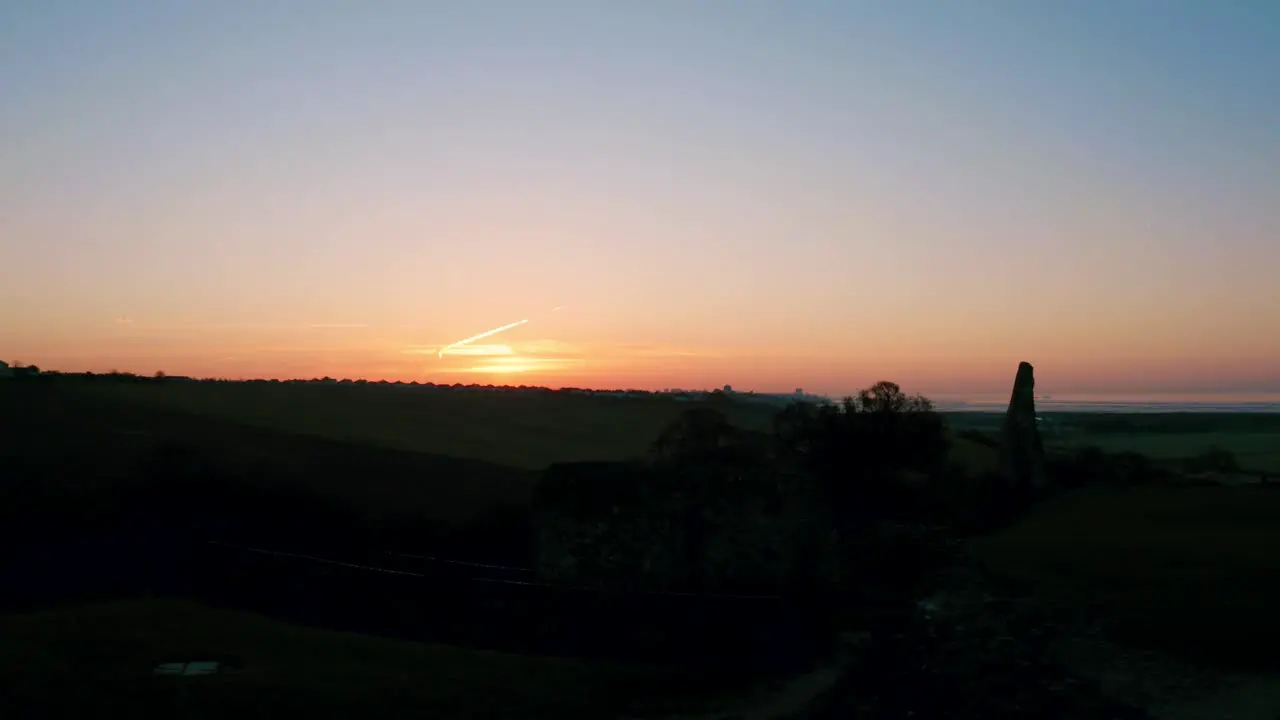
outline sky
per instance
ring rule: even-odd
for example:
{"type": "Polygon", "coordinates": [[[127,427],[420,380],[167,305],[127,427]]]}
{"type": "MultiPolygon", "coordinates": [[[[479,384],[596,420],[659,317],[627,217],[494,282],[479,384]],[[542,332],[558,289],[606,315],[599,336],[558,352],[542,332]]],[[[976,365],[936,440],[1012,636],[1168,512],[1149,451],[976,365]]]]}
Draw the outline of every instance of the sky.
{"type": "Polygon", "coordinates": [[[338,0],[3,0],[0,20],[0,358],[49,368],[227,377],[328,377],[593,387],[706,387],[843,393],[885,378],[938,397],[1008,390],[1020,360],[1033,362],[1044,393],[1280,393],[1280,5],[1270,0],[1076,0],[1072,2],[787,0],[504,1],[338,0]],[[514,322],[514,327],[440,354],[447,345],[514,322]]]}

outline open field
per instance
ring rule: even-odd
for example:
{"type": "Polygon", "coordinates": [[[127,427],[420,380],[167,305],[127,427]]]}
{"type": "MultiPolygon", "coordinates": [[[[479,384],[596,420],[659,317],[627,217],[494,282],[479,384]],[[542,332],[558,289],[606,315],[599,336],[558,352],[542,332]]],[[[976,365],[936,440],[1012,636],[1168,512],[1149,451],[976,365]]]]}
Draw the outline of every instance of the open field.
{"type": "MultiPolygon", "coordinates": [[[[528,391],[507,392],[478,389],[431,389],[405,386],[242,383],[120,382],[58,382],[56,386],[0,389],[16,396],[2,404],[23,444],[27,469],[65,478],[72,475],[119,476],[128,472],[161,441],[178,441],[199,447],[231,471],[252,469],[275,478],[286,477],[370,514],[411,513],[437,521],[466,523],[498,502],[519,506],[526,501],[540,469],[553,462],[626,459],[641,455],[664,426],[693,404],[662,397],[625,398],[528,391]],[[93,472],[74,470],[75,463],[90,463],[93,472]]],[[[1065,413],[1054,416],[1045,441],[1051,450],[1093,445],[1112,452],[1134,451],[1160,461],[1176,462],[1218,446],[1232,452],[1247,471],[1280,473],[1280,416],[1253,414],[1101,414],[1065,413]]],[[[952,459],[972,473],[999,471],[1000,460],[995,449],[961,436],[953,443],[952,459]]],[[[773,412],[769,407],[729,402],[721,406],[735,424],[752,429],[767,429],[773,412]]],[[[952,413],[947,418],[955,430],[977,429],[993,437],[1001,416],[996,413],[952,413]]]]}
{"type": "Polygon", "coordinates": [[[691,682],[662,669],[503,654],[407,642],[293,626],[251,614],[210,609],[189,602],[148,600],[0,617],[0,696],[4,696],[6,716],[16,717],[116,714],[131,717],[164,714],[187,718],[307,716],[322,711],[330,715],[376,717],[616,717],[658,698],[675,703],[692,691],[691,682]],[[199,677],[153,677],[150,672],[159,663],[214,659],[232,665],[234,674],[199,677]]]}
{"type": "MultiPolygon", "coordinates": [[[[361,445],[472,459],[525,470],[539,470],[554,462],[609,461],[637,458],[672,420],[694,405],[659,396],[637,398],[465,389],[429,389],[406,386],[175,382],[171,383],[95,383],[82,385],[80,391],[147,407],[182,412],[287,433],[312,435],[361,445]]],[[[990,448],[959,437],[953,445],[955,460],[972,472],[998,471],[1000,457],[990,448]]],[[[776,408],[748,403],[726,403],[717,406],[740,428],[767,431],[776,408]]],[[[947,417],[958,428],[975,426],[986,429],[994,415],[961,412],[947,417]]]]}
{"type": "Polygon", "coordinates": [[[360,444],[242,424],[193,413],[119,401],[101,394],[53,385],[9,383],[0,388],[0,422],[6,430],[5,442],[0,445],[0,461],[7,476],[47,490],[70,488],[87,491],[106,488],[133,478],[153,461],[158,448],[173,445],[190,448],[220,473],[276,488],[300,488],[339,503],[352,512],[370,518],[405,517],[463,526],[492,510],[494,504],[524,502],[538,474],[529,471],[473,460],[360,444]]]}
{"type": "MultiPolygon", "coordinates": [[[[1280,473],[1280,414],[1215,412],[1211,413],[1093,413],[1073,412],[1069,413],[1046,413],[1042,431],[1047,449],[1066,449],[1093,446],[1112,453],[1135,452],[1157,461],[1179,461],[1197,456],[1214,447],[1227,450],[1235,456],[1242,468],[1255,472],[1280,473]]],[[[947,413],[949,423],[954,430],[977,430],[996,438],[1003,413],[947,413]]]]}
{"type": "MultiPolygon", "coordinates": [[[[65,457],[121,458],[154,447],[158,438],[176,438],[197,444],[226,463],[267,468],[272,476],[286,476],[368,513],[412,513],[436,521],[465,524],[498,502],[517,507],[526,501],[540,469],[551,462],[624,459],[639,456],[670,420],[693,405],[661,396],[634,398],[475,389],[432,389],[408,386],[173,382],[157,383],[61,382],[52,399],[36,403],[46,428],[32,433],[82,448],[74,453],[50,452],[65,457]]],[[[1176,462],[1216,446],[1232,452],[1247,471],[1280,473],[1280,416],[1224,413],[1120,414],[1063,413],[1052,416],[1045,442],[1051,450],[1093,445],[1112,452],[1134,451],[1160,461],[1176,462]]],[[[1000,455],[992,448],[959,436],[952,445],[952,459],[972,474],[1000,471],[1000,455]]],[[[735,424],[752,429],[768,428],[772,412],[769,407],[740,403],[721,405],[735,424]]],[[[976,429],[994,437],[1001,413],[951,413],[947,420],[957,430],[976,429]]],[[[31,414],[18,413],[23,426],[32,426],[31,414]]]]}
{"type": "MultiPolygon", "coordinates": [[[[0,446],[0,462],[7,476],[23,480],[0,488],[0,498],[15,514],[19,505],[57,490],[106,493],[146,472],[164,447],[184,447],[220,476],[279,491],[301,490],[371,522],[422,523],[464,531],[498,550],[478,552],[472,559],[506,563],[528,562],[527,506],[544,462],[592,458],[618,460],[643,454],[665,424],[692,405],[668,399],[595,397],[542,393],[514,393],[367,385],[276,385],[264,383],[122,383],[68,380],[0,384],[0,419],[9,434],[0,446]]],[[[757,428],[770,422],[768,411],[752,406],[728,407],[737,421],[757,428]]]]}
{"type": "Polygon", "coordinates": [[[1180,434],[1136,432],[1128,433],[1082,433],[1066,436],[1051,444],[1063,447],[1071,446],[1092,445],[1109,452],[1132,451],[1156,460],[1170,461],[1189,458],[1215,447],[1227,450],[1234,455],[1242,468],[1256,471],[1280,473],[1280,432],[1228,431],[1185,433],[1180,434]]]}
{"type": "Polygon", "coordinates": [[[1190,488],[1083,489],[1048,502],[1002,533],[973,541],[974,550],[995,570],[1029,581],[1044,597],[1111,620],[1119,637],[1147,647],[1169,651],[1216,664],[1271,670],[1280,669],[1280,658],[1273,650],[1280,642],[1280,554],[1280,490],[1264,487],[1202,487],[1190,488]]]}
{"type": "MultiPolygon", "coordinates": [[[[168,382],[164,383],[86,383],[84,390],[120,400],[292,433],[302,433],[373,446],[475,459],[512,467],[537,470],[556,462],[632,459],[644,453],[666,425],[692,405],[667,397],[613,397],[530,391],[488,391],[481,389],[432,389],[408,386],[168,382]]],[[[769,408],[732,402],[722,407],[736,425],[751,429],[767,429],[773,413],[769,408]]]]}

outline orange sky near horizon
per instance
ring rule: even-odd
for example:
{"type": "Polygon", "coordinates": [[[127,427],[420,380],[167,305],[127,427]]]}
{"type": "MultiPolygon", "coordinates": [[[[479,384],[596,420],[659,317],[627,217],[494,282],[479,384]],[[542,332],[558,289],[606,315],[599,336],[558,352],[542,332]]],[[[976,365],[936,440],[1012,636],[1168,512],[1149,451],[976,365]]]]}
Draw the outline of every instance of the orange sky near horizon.
{"type": "Polygon", "coordinates": [[[732,345],[712,339],[675,345],[626,341],[621,333],[610,341],[588,340],[594,322],[568,309],[452,350],[439,359],[438,351],[474,331],[446,341],[427,327],[400,326],[382,327],[346,322],[321,322],[290,325],[205,325],[189,322],[161,324],[120,317],[106,320],[97,328],[58,333],[48,326],[29,328],[29,345],[13,347],[13,359],[62,370],[120,371],[229,378],[357,378],[428,382],[655,389],[733,386],[780,393],[800,387],[815,393],[842,394],[884,378],[901,383],[907,390],[933,395],[983,394],[1005,390],[1020,359],[1036,364],[1041,392],[1186,393],[1225,391],[1267,392],[1267,362],[1280,354],[1273,334],[1260,336],[1271,343],[1231,344],[1236,328],[1207,328],[1198,337],[1114,319],[1068,333],[1061,323],[1036,333],[1033,327],[962,329],[938,316],[911,329],[884,323],[806,341],[803,329],[791,329],[791,343],[732,345]],[[1124,341],[1129,332],[1142,332],[1143,346],[1124,341]],[[870,348],[851,338],[867,338],[870,348]]]}

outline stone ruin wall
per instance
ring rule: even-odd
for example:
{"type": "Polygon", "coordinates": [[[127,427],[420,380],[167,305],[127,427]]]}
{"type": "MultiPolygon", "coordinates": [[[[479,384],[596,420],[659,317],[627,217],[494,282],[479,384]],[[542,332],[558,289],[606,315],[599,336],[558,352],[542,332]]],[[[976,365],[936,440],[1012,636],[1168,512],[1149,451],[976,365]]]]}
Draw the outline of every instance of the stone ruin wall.
{"type": "Polygon", "coordinates": [[[536,570],[540,579],[577,585],[642,589],[693,589],[711,592],[776,591],[802,582],[833,582],[838,576],[837,548],[828,505],[809,477],[768,468],[710,464],[666,467],[624,463],[575,463],[549,467],[535,493],[536,570]]]}

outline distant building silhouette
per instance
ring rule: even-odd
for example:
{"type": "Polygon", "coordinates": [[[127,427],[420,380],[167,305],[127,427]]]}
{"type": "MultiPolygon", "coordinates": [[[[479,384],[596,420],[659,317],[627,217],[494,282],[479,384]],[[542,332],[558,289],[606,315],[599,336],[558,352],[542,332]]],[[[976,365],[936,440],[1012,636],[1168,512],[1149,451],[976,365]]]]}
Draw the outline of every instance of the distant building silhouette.
{"type": "Polygon", "coordinates": [[[0,360],[0,379],[12,378],[14,374],[12,369],[8,363],[0,360]]]}

